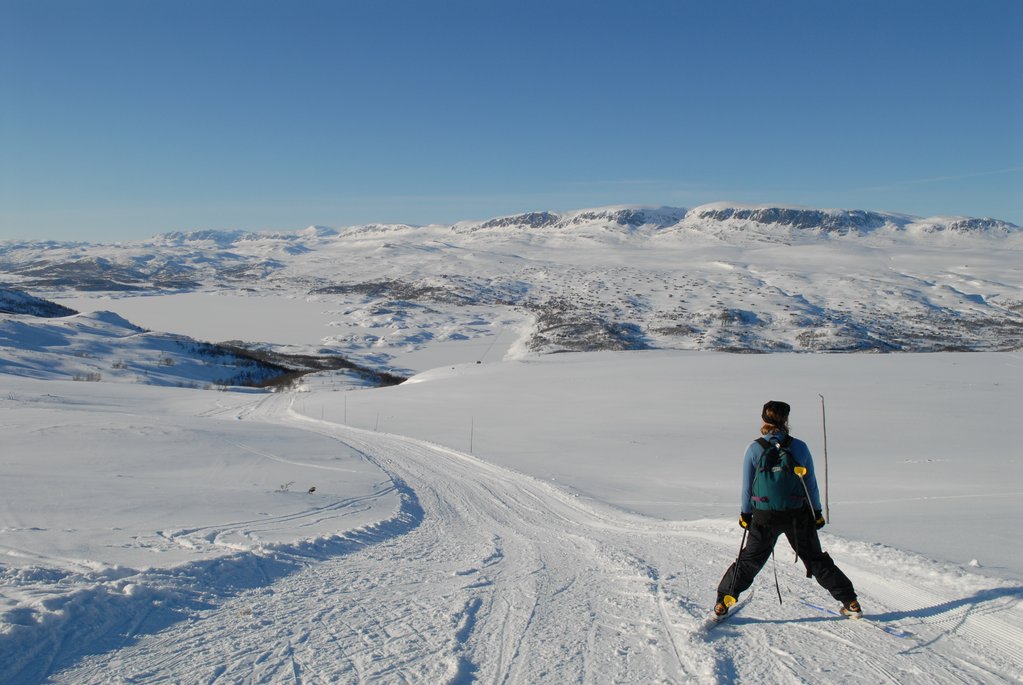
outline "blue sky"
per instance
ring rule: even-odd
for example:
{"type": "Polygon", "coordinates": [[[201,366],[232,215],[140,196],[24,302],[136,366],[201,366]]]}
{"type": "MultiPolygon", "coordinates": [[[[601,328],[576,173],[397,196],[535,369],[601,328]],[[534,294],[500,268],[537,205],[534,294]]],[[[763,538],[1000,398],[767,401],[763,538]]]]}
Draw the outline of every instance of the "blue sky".
{"type": "Polygon", "coordinates": [[[572,2],[332,0],[0,0],[0,238],[131,240],[173,230],[213,229],[288,230],[315,224],[338,226],[372,222],[444,223],[540,209],[565,210],[612,204],[697,205],[718,200],[998,217],[1023,225],[1023,2],[976,0],[958,2],[886,0],[572,2]]]}

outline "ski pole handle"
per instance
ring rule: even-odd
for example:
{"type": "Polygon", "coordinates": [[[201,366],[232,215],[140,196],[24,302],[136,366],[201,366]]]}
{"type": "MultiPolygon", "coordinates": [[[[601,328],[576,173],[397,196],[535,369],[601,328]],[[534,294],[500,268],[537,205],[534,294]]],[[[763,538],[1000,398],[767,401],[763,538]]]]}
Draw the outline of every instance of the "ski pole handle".
{"type": "Polygon", "coordinates": [[[803,487],[806,495],[807,506],[811,509],[811,513],[815,513],[810,498],[807,486],[804,479],[808,472],[807,468],[801,465],[793,467],[793,473],[798,476],[803,487]]]}

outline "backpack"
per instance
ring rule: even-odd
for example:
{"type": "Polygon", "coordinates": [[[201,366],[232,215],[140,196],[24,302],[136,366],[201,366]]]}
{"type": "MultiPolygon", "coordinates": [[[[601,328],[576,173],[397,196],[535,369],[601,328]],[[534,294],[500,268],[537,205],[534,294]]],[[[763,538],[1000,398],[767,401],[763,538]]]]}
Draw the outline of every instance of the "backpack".
{"type": "Polygon", "coordinates": [[[790,449],[792,437],[787,435],[780,441],[771,442],[761,437],[755,441],[765,449],[756,468],[752,489],[752,505],[755,510],[790,511],[806,506],[805,490],[800,478],[794,472],[794,467],[799,466],[790,449]]]}

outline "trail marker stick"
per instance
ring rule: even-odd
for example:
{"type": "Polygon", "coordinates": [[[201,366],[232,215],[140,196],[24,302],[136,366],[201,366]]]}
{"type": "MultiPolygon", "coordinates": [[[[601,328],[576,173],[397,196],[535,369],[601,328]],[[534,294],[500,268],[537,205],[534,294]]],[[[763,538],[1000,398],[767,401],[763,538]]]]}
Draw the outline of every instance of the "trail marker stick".
{"type": "Polygon", "coordinates": [[[824,514],[826,523],[830,523],[829,500],[828,469],[827,430],[826,432],[826,419],[825,400],[823,395],[819,394],[821,401],[823,435],[824,453],[824,514]]]}

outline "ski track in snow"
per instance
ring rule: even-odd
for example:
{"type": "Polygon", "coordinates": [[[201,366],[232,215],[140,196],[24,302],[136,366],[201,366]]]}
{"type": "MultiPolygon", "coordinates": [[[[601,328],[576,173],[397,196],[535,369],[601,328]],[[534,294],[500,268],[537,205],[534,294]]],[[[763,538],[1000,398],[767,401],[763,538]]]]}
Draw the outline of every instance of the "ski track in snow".
{"type": "Polygon", "coordinates": [[[720,682],[1015,683],[1023,669],[1023,590],[994,580],[970,596],[956,583],[915,584],[892,577],[892,570],[867,555],[836,554],[836,561],[853,578],[869,616],[911,632],[905,640],[860,623],[815,612],[799,603],[800,596],[829,607],[833,601],[794,564],[785,543],[779,544],[777,568],[786,602],[776,604],[771,569],[766,567],[755,585],[763,588],[744,611],[707,633],[700,633],[718,579],[737,551],[738,534],[718,521],[672,522],[640,517],[572,496],[544,482],[435,444],[333,424],[294,413],[286,395],[273,395],[246,409],[240,419],[283,423],[331,436],[357,449],[389,475],[402,498],[406,526],[327,559],[315,561],[266,585],[224,597],[159,631],[144,632],[142,615],[110,651],[97,651],[49,677],[54,683],[495,683],[715,683],[720,682]]]}

